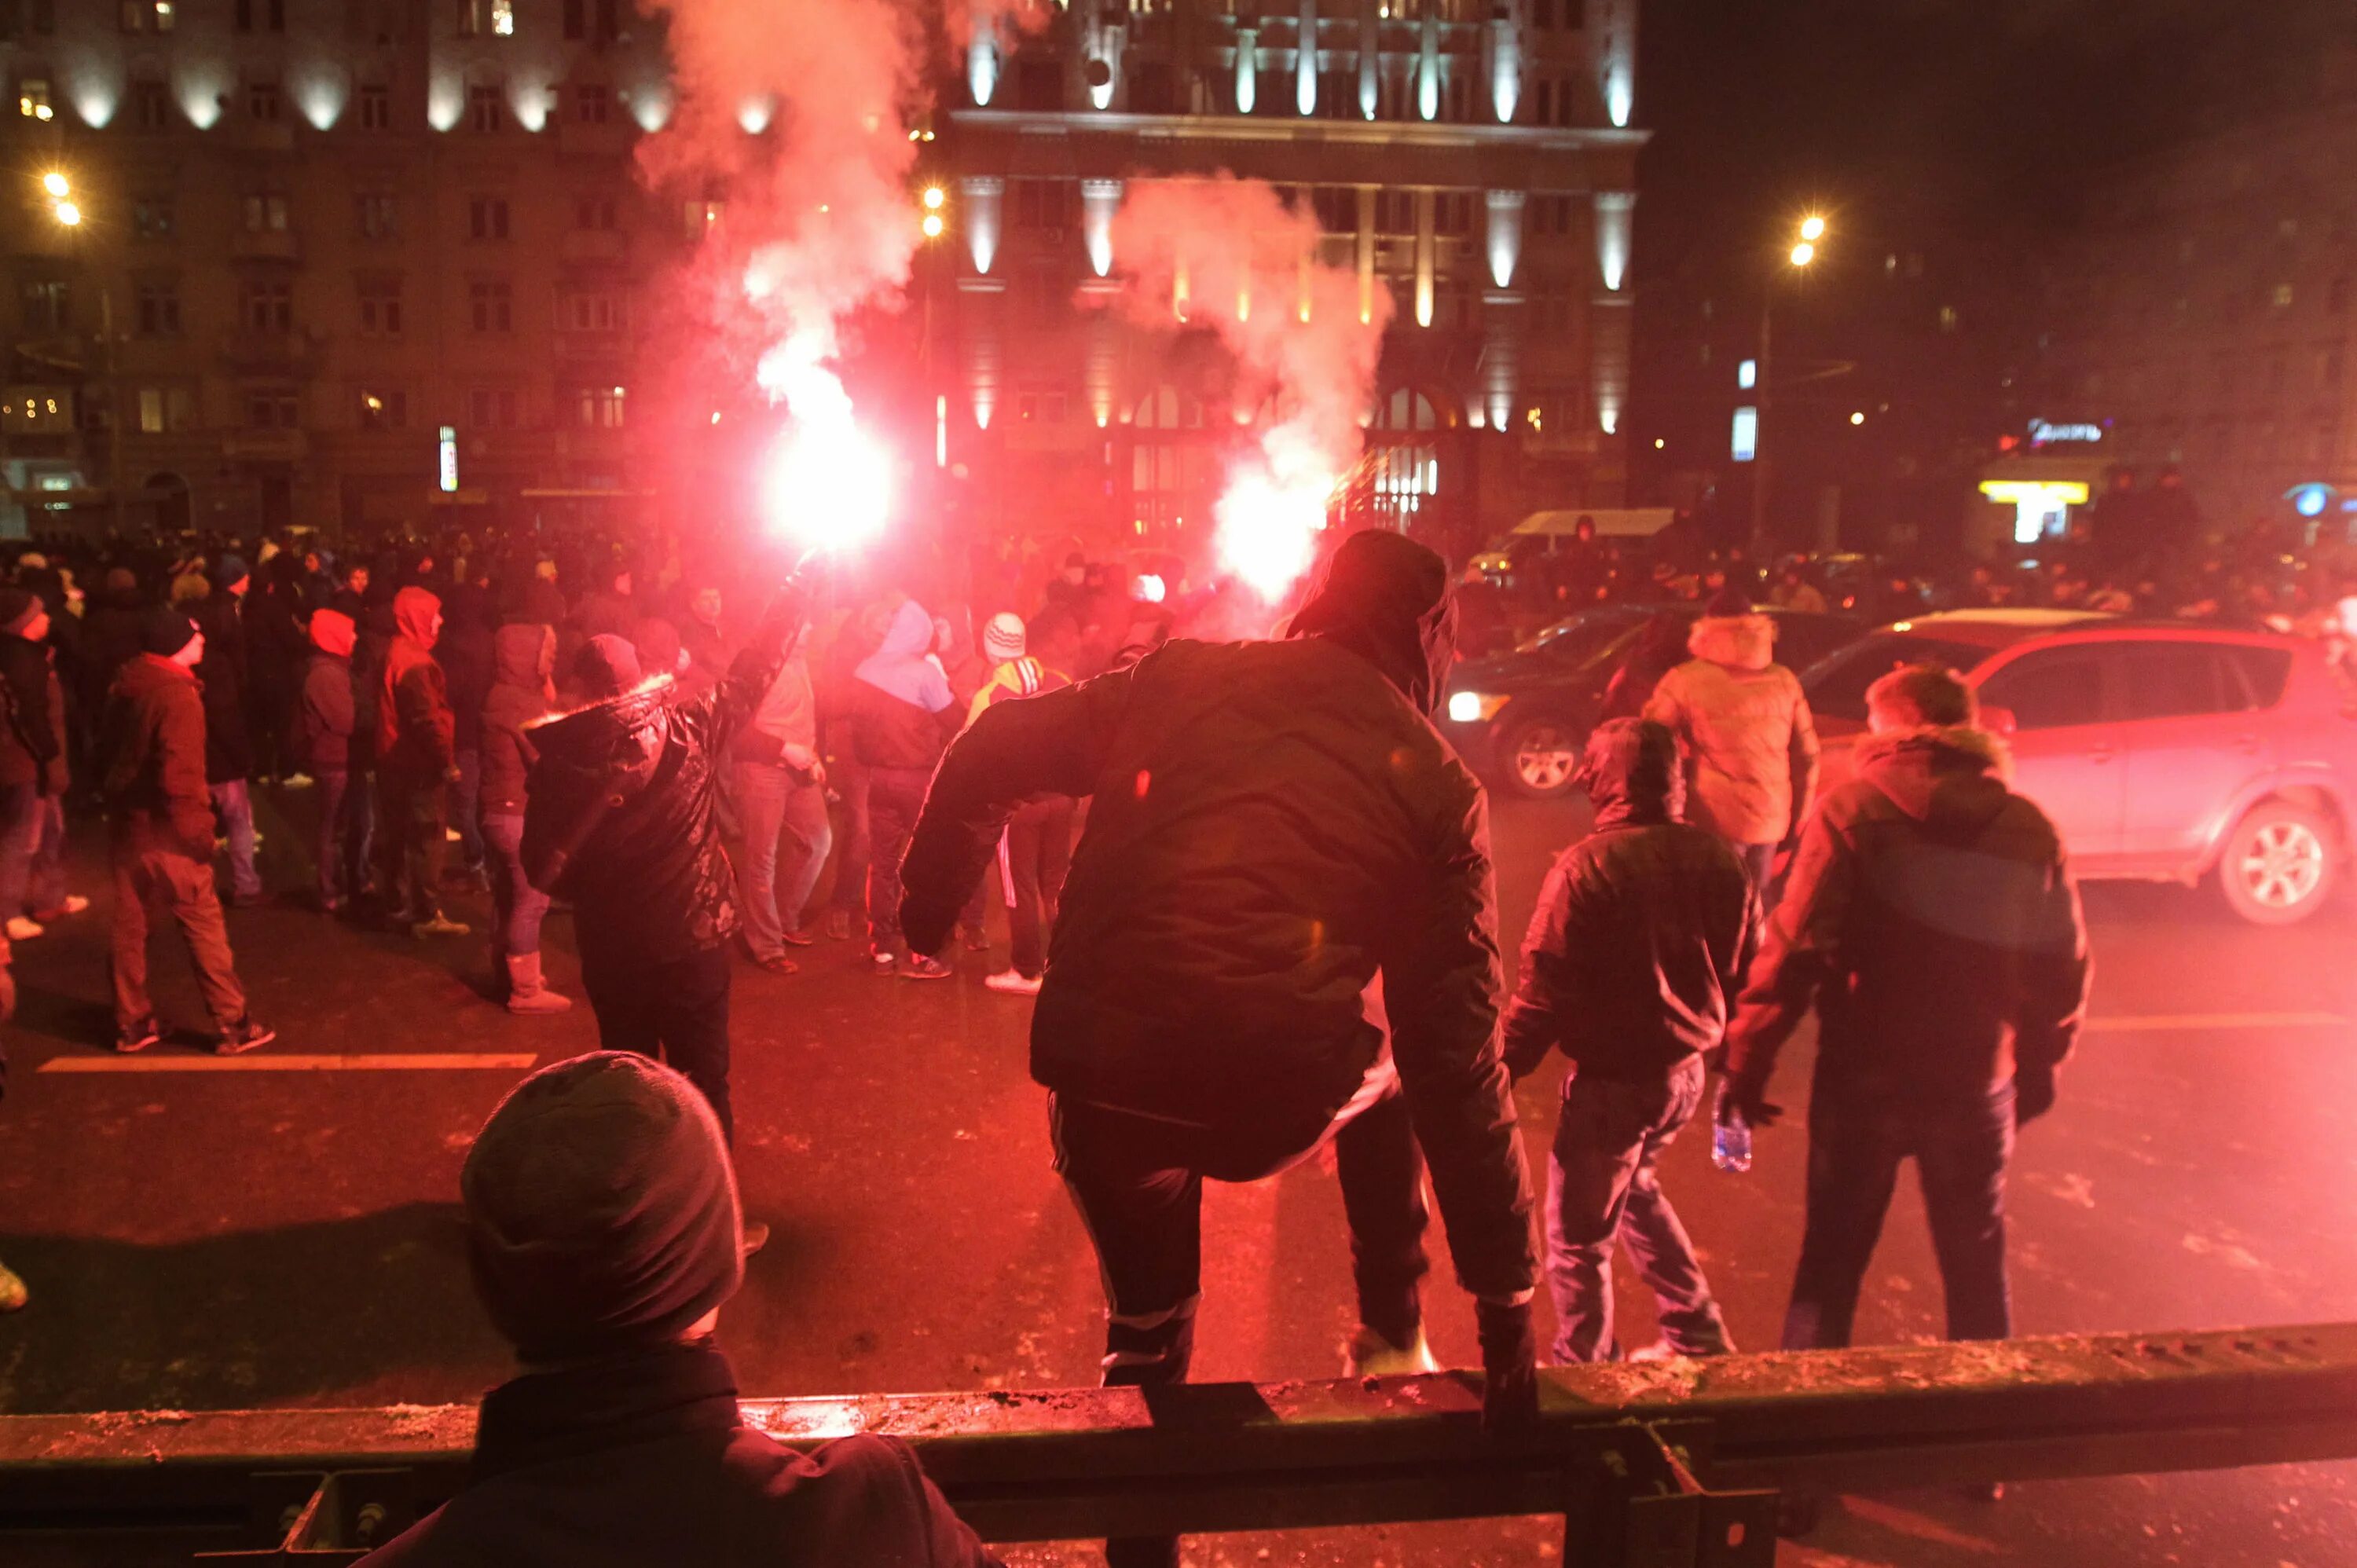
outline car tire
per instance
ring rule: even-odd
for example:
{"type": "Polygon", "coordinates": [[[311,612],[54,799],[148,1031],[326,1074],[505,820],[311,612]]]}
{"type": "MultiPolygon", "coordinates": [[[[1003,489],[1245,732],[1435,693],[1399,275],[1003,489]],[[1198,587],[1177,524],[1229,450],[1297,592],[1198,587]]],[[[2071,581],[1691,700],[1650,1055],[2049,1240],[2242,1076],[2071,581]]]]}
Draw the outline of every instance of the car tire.
{"type": "Polygon", "coordinates": [[[2282,926],[2304,920],[2324,907],[2332,895],[2339,876],[2340,837],[2331,822],[2319,813],[2287,801],[2270,800],[2253,807],[2226,835],[2216,868],[2219,888],[2227,905],[2241,918],[2255,924],[2282,926]]]}
{"type": "Polygon", "coordinates": [[[1498,755],[1503,775],[1514,792],[1529,800],[1549,800],[1561,798],[1575,790],[1585,737],[1573,725],[1558,718],[1541,716],[1512,722],[1503,731],[1498,755]]]}

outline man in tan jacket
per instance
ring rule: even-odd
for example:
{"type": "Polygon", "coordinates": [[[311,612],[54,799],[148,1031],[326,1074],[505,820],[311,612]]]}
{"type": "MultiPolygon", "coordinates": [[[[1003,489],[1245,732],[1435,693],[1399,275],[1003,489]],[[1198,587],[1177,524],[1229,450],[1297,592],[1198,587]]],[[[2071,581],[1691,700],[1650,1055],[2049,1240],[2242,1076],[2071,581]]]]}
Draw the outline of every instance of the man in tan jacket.
{"type": "Polygon", "coordinates": [[[1773,660],[1774,623],[1731,588],[1712,598],[1689,635],[1688,650],[1695,656],[1662,678],[1642,715],[1665,725],[1677,736],[1688,776],[1687,820],[1717,833],[1735,847],[1767,904],[1773,904],[1768,883],[1776,853],[1809,811],[1818,777],[1818,742],[1807,700],[1794,673],[1773,660]]]}

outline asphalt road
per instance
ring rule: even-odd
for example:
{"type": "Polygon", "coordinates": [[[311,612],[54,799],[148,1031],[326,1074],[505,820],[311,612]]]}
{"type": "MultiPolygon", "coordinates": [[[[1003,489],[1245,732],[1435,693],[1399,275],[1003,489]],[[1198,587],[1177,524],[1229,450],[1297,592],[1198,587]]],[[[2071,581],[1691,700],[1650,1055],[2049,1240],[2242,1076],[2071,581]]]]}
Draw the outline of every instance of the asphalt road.
{"type": "MultiPolygon", "coordinates": [[[[456,1174],[474,1128],[523,1068],[594,1047],[590,1016],[515,1021],[488,1000],[489,961],[479,937],[429,944],[357,931],[291,905],[231,913],[231,931],[256,1010],[283,1031],[278,1045],[224,1071],[188,1047],[165,1047],[111,1069],[101,907],[16,950],[21,1004],[0,1132],[0,1254],[31,1282],[35,1305],[0,1323],[0,1411],[467,1402],[505,1375],[504,1355],[468,1296],[456,1215],[456,1174]],[[398,1071],[297,1069],[289,1058],[438,1058],[398,1071]]],[[[1026,1002],[985,991],[974,954],[942,985],[873,979],[850,944],[821,944],[795,978],[741,969],[735,995],[739,1161],[748,1208],[776,1229],[721,1329],[748,1393],[1060,1386],[1094,1380],[1101,1302],[1090,1249],[1049,1166],[1042,1095],[1025,1074],[1026,1002]]],[[[2013,1186],[2015,1291],[2023,1332],[2136,1330],[2341,1318],[2357,1306],[2357,1252],[2348,1207],[2357,1148],[2357,977],[2349,907],[2287,933],[2238,925],[2208,892],[2103,886],[2088,897],[2099,968],[2095,1018],[2054,1115],[2025,1135],[2013,1186]]],[[[2326,1567],[2357,1562],[2357,1466],[2023,1486],[1995,1508],[1932,1493],[1849,1499],[1780,1564],[2326,1567]]],[[[1265,1185],[1211,1189],[1198,1374],[1207,1379],[1331,1376],[1351,1322],[1346,1236],[1333,1177],[1312,1165],[1265,1185]]],[[[1772,1344],[1798,1240],[1803,1133],[1767,1132],[1750,1176],[1716,1174],[1699,1135],[1674,1150],[1665,1178],[1706,1255],[1739,1344],[1772,1344]]],[[[1558,1551],[1548,1526],[1523,1523],[1202,1540],[1190,1563],[1356,1564],[1548,1562],[1558,1551]]],[[[1911,1187],[1902,1187],[1857,1328],[1864,1341],[1937,1335],[1940,1286],[1911,1187]]],[[[1505,802],[1498,814],[1503,929],[1518,940],[1546,861],[1579,829],[1577,811],[1505,802]]],[[[1469,1306],[1442,1265],[1427,1294],[1432,1340],[1445,1363],[1476,1363],[1469,1306]]],[[[262,803],[273,885],[301,886],[301,794],[262,803]]],[[[186,1023],[201,1017],[178,953],[158,942],[159,999],[186,1023]]],[[[1524,1085],[1522,1108],[1534,1155],[1546,1146],[1558,1072],[1524,1085]]],[[[552,921],[552,975],[577,995],[566,921],[552,921]]],[[[1807,1051],[1797,1047],[1778,1085],[1799,1122],[1807,1051]]],[[[1023,1563],[1095,1562],[1092,1551],[1050,1547],[1013,1553],[1023,1563]]],[[[1635,1289],[1624,1334],[1641,1343],[1651,1310],[1635,1289]]],[[[80,887],[103,892],[86,844],[80,887]]]]}

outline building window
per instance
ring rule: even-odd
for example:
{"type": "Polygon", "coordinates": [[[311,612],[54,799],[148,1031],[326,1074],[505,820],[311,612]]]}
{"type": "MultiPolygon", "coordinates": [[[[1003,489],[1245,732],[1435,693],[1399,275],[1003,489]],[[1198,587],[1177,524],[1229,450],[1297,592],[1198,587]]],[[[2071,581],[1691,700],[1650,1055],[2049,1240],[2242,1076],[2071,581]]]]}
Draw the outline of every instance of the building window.
{"type": "Polygon", "coordinates": [[[20,78],[18,106],[21,116],[46,122],[54,118],[50,85],[46,79],[20,78]]]}
{"type": "Polygon", "coordinates": [[[1078,190],[1073,182],[1060,180],[1018,179],[1011,181],[1015,226],[1021,229],[1060,231],[1072,224],[1072,205],[1078,190]]]}
{"type": "Polygon", "coordinates": [[[20,286],[21,317],[24,330],[29,334],[55,333],[70,330],[72,326],[71,295],[69,284],[63,279],[27,279],[20,286]]]}
{"type": "Polygon", "coordinates": [[[489,0],[491,32],[498,37],[513,37],[515,30],[513,0],[489,0]]]}
{"type": "Polygon", "coordinates": [[[358,415],[361,428],[371,431],[399,430],[407,427],[405,391],[391,389],[362,389],[359,395],[358,415]]]}
{"type": "Polygon", "coordinates": [[[178,336],[181,330],[180,303],[176,282],[154,281],[138,284],[136,290],[137,329],[140,336],[152,338],[178,336]]]}
{"type": "Polygon", "coordinates": [[[505,128],[505,112],[500,87],[494,85],[475,85],[468,89],[468,98],[469,127],[477,133],[498,133],[505,128]]]}
{"type": "Polygon", "coordinates": [[[397,281],[368,280],[358,284],[358,312],[361,336],[373,338],[398,338],[404,333],[404,305],[401,285],[397,281]]]}
{"type": "Polygon", "coordinates": [[[1067,423],[1069,416],[1069,399],[1064,392],[1027,393],[1019,394],[1017,400],[1017,416],[1019,422],[1060,424],[1067,423]]]}
{"type": "Polygon", "coordinates": [[[582,40],[586,36],[586,0],[563,0],[562,17],[563,38],[569,41],[582,40]]]}
{"type": "Polygon", "coordinates": [[[253,281],[242,285],[241,318],[248,330],[259,333],[285,333],[293,330],[291,294],[291,285],[282,281],[253,281]]]}
{"type": "Polygon", "coordinates": [[[249,118],[259,124],[276,124],[281,118],[282,99],[278,83],[259,81],[249,84],[246,92],[246,106],[249,118]]]}
{"type": "Polygon", "coordinates": [[[191,389],[178,385],[166,387],[143,387],[136,390],[138,428],[141,434],[156,435],[192,428],[195,424],[195,398],[191,389]]]}
{"type": "Polygon", "coordinates": [[[1943,305],[1939,309],[1937,317],[1938,329],[1943,334],[1953,334],[1958,331],[1961,324],[1959,313],[1954,306],[1943,305]]]}
{"type": "Polygon", "coordinates": [[[479,37],[483,30],[486,5],[486,0],[456,0],[457,11],[457,33],[463,38],[479,37]]]}
{"type": "Polygon", "coordinates": [[[360,87],[358,97],[359,124],[361,130],[379,132],[389,130],[391,125],[390,93],[384,85],[370,84],[360,87]]]}
{"type": "Polygon", "coordinates": [[[134,126],[142,131],[161,131],[171,128],[172,119],[168,92],[163,82],[143,81],[132,83],[131,93],[134,126]]]}
{"type": "Polygon", "coordinates": [[[583,84],[575,89],[576,120],[583,124],[603,125],[608,122],[611,95],[608,88],[601,84],[583,84]]]}
{"type": "Polygon", "coordinates": [[[242,199],[242,222],[245,231],[251,233],[285,232],[289,225],[288,199],[281,192],[252,192],[242,199]]]}
{"type": "Polygon", "coordinates": [[[176,6],[172,0],[120,0],[121,29],[127,33],[147,32],[167,33],[173,30],[177,20],[176,6]]]}
{"type": "Polygon", "coordinates": [[[516,392],[511,389],[476,388],[469,391],[468,396],[468,424],[475,429],[513,429],[518,424],[518,403],[516,392]]]}
{"type": "Polygon", "coordinates": [[[246,422],[249,427],[256,429],[300,429],[298,394],[290,390],[248,391],[245,402],[246,422]]]}
{"type": "Polygon", "coordinates": [[[469,200],[469,238],[478,242],[505,241],[510,235],[510,209],[507,199],[500,197],[478,196],[469,200]]]}
{"type": "Polygon", "coordinates": [[[570,331],[608,333],[621,331],[627,326],[627,312],[622,295],[616,292],[600,290],[570,293],[563,297],[559,325],[570,331]]]}
{"type": "Polygon", "coordinates": [[[619,0],[596,0],[596,36],[599,40],[609,41],[617,39],[619,35],[619,0]]]}
{"type": "Polygon", "coordinates": [[[606,387],[583,388],[574,401],[575,417],[578,427],[585,429],[621,429],[625,424],[626,388],[619,385],[606,387]]]}
{"type": "Polygon", "coordinates": [[[236,30],[242,32],[255,31],[258,21],[267,31],[283,33],[285,29],[285,0],[235,0],[233,16],[236,30]]]}
{"type": "Polygon", "coordinates": [[[505,281],[479,280],[469,285],[470,323],[473,331],[479,334],[504,334],[512,331],[511,286],[505,281]]]}
{"type": "Polygon", "coordinates": [[[137,238],[148,240],[170,239],[175,230],[175,201],[170,195],[137,198],[133,204],[134,232],[137,238]]]}
{"type": "Polygon", "coordinates": [[[611,197],[583,197],[576,203],[575,217],[576,229],[594,231],[613,231],[617,226],[617,204],[611,197]]]}
{"type": "Polygon", "coordinates": [[[389,193],[365,192],[354,196],[356,230],[361,238],[371,240],[389,240],[397,237],[397,212],[394,197],[389,193]]]}
{"type": "Polygon", "coordinates": [[[725,214],[726,203],[719,199],[689,200],[684,206],[684,237],[692,242],[700,241],[706,232],[721,221],[725,214]]]}
{"type": "Polygon", "coordinates": [[[2288,282],[2281,282],[2274,285],[2271,295],[2272,305],[2278,309],[2287,308],[2294,303],[2294,286],[2288,282]]]}

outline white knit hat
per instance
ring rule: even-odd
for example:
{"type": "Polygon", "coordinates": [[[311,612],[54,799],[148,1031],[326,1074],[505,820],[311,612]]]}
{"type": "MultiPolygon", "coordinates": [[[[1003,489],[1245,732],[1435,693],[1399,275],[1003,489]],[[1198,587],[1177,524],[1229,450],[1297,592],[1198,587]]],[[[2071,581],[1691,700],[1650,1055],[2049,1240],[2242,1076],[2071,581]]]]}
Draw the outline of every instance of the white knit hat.
{"type": "Polygon", "coordinates": [[[986,625],[982,638],[985,655],[994,661],[1007,661],[1024,657],[1026,650],[1026,628],[1021,618],[1011,612],[1002,611],[992,616],[986,625]]]}

